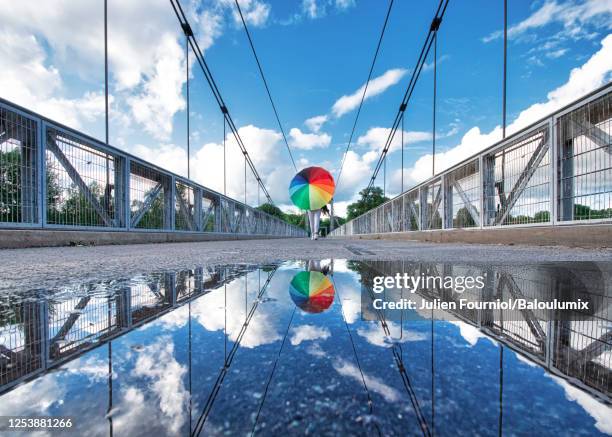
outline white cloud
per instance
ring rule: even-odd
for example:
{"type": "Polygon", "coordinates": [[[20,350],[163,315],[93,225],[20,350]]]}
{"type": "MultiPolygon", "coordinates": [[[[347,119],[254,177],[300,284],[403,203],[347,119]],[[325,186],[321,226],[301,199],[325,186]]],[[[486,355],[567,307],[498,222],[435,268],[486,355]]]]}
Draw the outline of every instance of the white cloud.
{"type": "Polygon", "coordinates": [[[334,369],[341,375],[353,379],[356,383],[361,384],[365,381],[367,388],[371,391],[380,395],[388,402],[397,402],[401,397],[400,393],[394,388],[386,384],[382,379],[368,374],[364,372],[362,373],[358,367],[351,362],[344,359],[338,359],[333,364],[334,369]]]}
{"type": "MultiPolygon", "coordinates": [[[[289,203],[288,185],[294,171],[286,156],[286,151],[281,142],[282,138],[281,134],[275,130],[259,128],[250,124],[237,129],[258,172],[275,203],[289,203]]],[[[197,182],[223,194],[223,144],[212,142],[204,144],[197,150],[194,144],[191,159],[191,178],[197,182]]],[[[182,175],[186,175],[187,156],[184,147],[171,144],[154,147],[139,144],[132,149],[134,154],[157,165],[182,175]]],[[[244,200],[244,158],[231,132],[226,136],[226,165],[227,195],[238,200],[244,200]]],[[[247,165],[247,203],[257,204],[257,185],[250,170],[247,165]]],[[[265,202],[264,194],[260,192],[261,203],[265,202]]]]}
{"type": "MultiPolygon", "coordinates": [[[[355,0],[302,0],[302,3],[301,7],[303,15],[311,19],[316,19],[321,18],[327,15],[328,9],[335,9],[338,11],[344,11],[354,6],[355,6],[355,0]]],[[[300,18],[299,15],[293,17],[293,20],[300,18]]]]}
{"type": "Polygon", "coordinates": [[[377,322],[373,322],[357,329],[357,333],[369,343],[375,346],[387,348],[391,347],[396,343],[400,343],[422,341],[427,339],[426,335],[417,331],[405,330],[402,331],[401,325],[391,322],[387,323],[390,333],[388,336],[377,322]]]}
{"type": "MultiPolygon", "coordinates": [[[[62,92],[64,85],[58,68],[48,63],[48,59],[40,41],[36,36],[15,31],[6,26],[0,33],[0,57],[3,61],[3,65],[0,71],[0,93],[4,98],[76,128],[81,128],[84,122],[91,121],[104,113],[104,97],[101,93],[85,92],[82,96],[74,98],[67,98],[59,96],[62,92]]],[[[3,20],[3,8],[0,7],[0,20],[3,20]]]]}
{"type": "Polygon", "coordinates": [[[331,334],[327,328],[314,326],[310,325],[301,325],[303,326],[298,326],[292,329],[292,335],[290,341],[293,346],[296,346],[300,344],[305,341],[322,340],[329,338],[331,334]]]}
{"type": "Polygon", "coordinates": [[[290,140],[290,146],[297,149],[308,150],[316,148],[323,148],[328,147],[331,142],[331,136],[326,133],[304,133],[298,128],[292,128],[289,133],[290,140]]]}
{"type": "MultiPolygon", "coordinates": [[[[385,145],[391,130],[390,128],[374,127],[368,130],[365,135],[359,137],[357,141],[357,145],[363,145],[368,146],[372,150],[381,151],[385,145]]],[[[433,135],[429,132],[417,131],[403,131],[404,145],[412,144],[427,141],[431,141],[433,135]]],[[[395,134],[389,152],[392,152],[401,149],[402,131],[398,130],[395,134]]]]}
{"type": "Polygon", "coordinates": [[[476,345],[480,339],[490,340],[494,341],[477,328],[467,323],[460,321],[450,321],[451,324],[456,326],[459,328],[461,337],[472,347],[476,345]]]}
{"type": "Polygon", "coordinates": [[[326,115],[320,115],[309,118],[304,123],[312,132],[317,133],[318,133],[321,128],[328,120],[328,116],[326,115]]]}
{"type": "MultiPolygon", "coordinates": [[[[0,55],[4,61],[0,75],[0,93],[7,98],[75,128],[82,128],[84,122],[92,122],[104,115],[104,102],[100,89],[103,83],[103,5],[95,0],[83,0],[75,3],[64,0],[51,0],[43,2],[11,2],[0,0],[0,20],[4,24],[0,36],[0,55]],[[71,89],[87,88],[93,89],[75,97],[71,89]]],[[[110,0],[108,4],[108,46],[112,119],[117,121],[120,128],[135,122],[155,140],[167,141],[172,133],[174,115],[186,107],[182,92],[185,80],[184,36],[168,2],[164,0],[134,0],[130,1],[110,0]],[[135,26],[134,22],[143,22],[147,24],[135,26]]],[[[197,1],[186,2],[184,6],[202,49],[206,51],[222,33],[225,13],[235,14],[236,10],[233,0],[213,0],[204,7],[197,1]]],[[[267,21],[271,6],[259,0],[240,0],[246,21],[255,26],[263,26],[267,21]]]]}
{"type": "Polygon", "coordinates": [[[317,2],[316,0],[303,0],[302,5],[303,12],[310,18],[313,19],[318,18],[322,12],[318,7],[317,2]]]}
{"type": "Polygon", "coordinates": [[[185,411],[187,411],[190,396],[183,383],[184,376],[187,372],[187,368],[176,361],[174,354],[174,344],[170,337],[162,336],[154,343],[145,347],[144,351],[138,355],[133,374],[138,377],[143,377],[149,380],[149,387],[156,396],[159,404],[159,410],[163,416],[161,422],[165,424],[168,432],[175,435],[181,430],[186,420],[185,411]]]}
{"type": "Polygon", "coordinates": [[[173,130],[173,116],[177,112],[185,109],[186,103],[182,95],[182,88],[185,81],[185,67],[183,50],[179,45],[175,37],[166,33],[157,45],[157,49],[154,54],[155,62],[154,70],[143,84],[143,91],[135,95],[127,98],[127,102],[131,109],[134,117],[154,139],[168,140],[173,130]]]}
{"type": "MultiPolygon", "coordinates": [[[[561,4],[555,1],[547,1],[529,17],[515,25],[509,27],[508,32],[508,38],[514,38],[530,30],[540,28],[555,22],[561,23],[564,27],[565,35],[577,37],[584,35],[584,25],[592,20],[601,18],[602,27],[610,28],[610,19],[612,15],[612,0],[587,0],[580,2],[569,1],[561,4]]],[[[498,30],[483,38],[483,42],[489,42],[497,39],[503,37],[503,31],[498,30]]]]}
{"type": "Polygon", "coordinates": [[[355,6],[355,0],[335,0],[335,4],[337,8],[342,9],[347,9],[351,7],[355,6]]]}
{"type": "Polygon", "coordinates": [[[358,190],[362,189],[369,178],[371,174],[371,165],[373,161],[377,159],[377,154],[373,151],[368,152],[361,156],[356,152],[349,150],[344,159],[344,164],[340,181],[337,182],[336,192],[334,196],[334,204],[340,204],[338,202],[347,198],[352,198],[358,190]]]}
{"type": "MultiPolygon", "coordinates": [[[[407,72],[407,70],[399,68],[394,69],[390,69],[383,74],[371,80],[364,98],[366,100],[382,93],[392,86],[398,83],[407,72]]],[[[334,104],[332,108],[332,112],[336,117],[340,117],[358,107],[364,92],[365,84],[360,87],[360,88],[350,95],[345,95],[339,98],[334,104]]]]}
{"type": "MultiPolygon", "coordinates": [[[[239,0],[240,7],[244,18],[247,24],[257,27],[265,25],[269,17],[271,7],[267,3],[255,0],[239,0]]],[[[235,6],[234,0],[223,0],[227,6],[233,11],[233,17],[236,23],[242,25],[241,23],[240,16],[235,6]]]]}
{"type": "Polygon", "coordinates": [[[564,48],[563,48],[552,51],[548,52],[547,51],[546,55],[548,58],[555,59],[562,57],[566,52],[567,54],[568,49],[564,48]]]}
{"type": "Polygon", "coordinates": [[[612,434],[612,408],[609,406],[601,402],[594,397],[583,390],[571,385],[566,380],[545,372],[545,375],[562,387],[565,392],[565,396],[567,400],[575,402],[583,408],[595,421],[595,427],[601,432],[609,435],[612,434]]]}

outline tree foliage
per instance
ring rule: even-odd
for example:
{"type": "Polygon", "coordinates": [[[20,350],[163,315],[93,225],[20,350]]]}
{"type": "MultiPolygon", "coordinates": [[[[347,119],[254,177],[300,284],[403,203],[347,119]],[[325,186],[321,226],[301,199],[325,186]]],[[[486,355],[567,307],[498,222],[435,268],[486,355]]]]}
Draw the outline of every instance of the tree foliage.
{"type": "Polygon", "coordinates": [[[389,199],[383,195],[383,190],[379,187],[373,187],[361,190],[359,194],[361,196],[358,201],[349,205],[347,209],[347,220],[351,220],[380,205],[389,199]]]}

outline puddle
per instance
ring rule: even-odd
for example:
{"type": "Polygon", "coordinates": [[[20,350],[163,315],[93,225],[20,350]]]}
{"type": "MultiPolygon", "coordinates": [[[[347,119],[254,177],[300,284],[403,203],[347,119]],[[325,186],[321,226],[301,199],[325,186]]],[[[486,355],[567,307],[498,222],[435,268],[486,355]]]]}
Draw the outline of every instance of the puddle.
{"type": "Polygon", "coordinates": [[[496,435],[500,434],[583,435],[612,434],[612,328],[610,282],[612,263],[561,263],[526,266],[491,266],[375,261],[323,260],[319,262],[290,261],[281,264],[208,266],[177,272],[163,272],[52,290],[15,290],[0,297],[0,416],[70,416],[79,435],[189,435],[303,434],[382,435],[496,435]],[[373,303],[376,298],[389,302],[410,299],[419,307],[425,302],[487,302],[518,299],[550,301],[584,299],[590,308],[567,313],[550,309],[376,309],[373,303]],[[379,278],[405,274],[411,277],[450,277],[453,285],[432,283],[414,290],[395,284],[375,292],[379,278]],[[483,277],[483,288],[473,287],[458,292],[457,277],[483,277]]]}

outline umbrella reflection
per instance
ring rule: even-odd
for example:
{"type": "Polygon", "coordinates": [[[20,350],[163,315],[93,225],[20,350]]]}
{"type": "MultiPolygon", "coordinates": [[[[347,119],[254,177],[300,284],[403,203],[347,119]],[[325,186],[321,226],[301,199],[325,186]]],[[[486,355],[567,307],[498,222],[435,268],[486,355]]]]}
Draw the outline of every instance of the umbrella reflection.
{"type": "Polygon", "coordinates": [[[304,311],[310,313],[319,313],[328,309],[334,300],[335,290],[329,278],[319,271],[304,271],[298,273],[292,278],[289,289],[290,296],[295,304],[304,311]]]}

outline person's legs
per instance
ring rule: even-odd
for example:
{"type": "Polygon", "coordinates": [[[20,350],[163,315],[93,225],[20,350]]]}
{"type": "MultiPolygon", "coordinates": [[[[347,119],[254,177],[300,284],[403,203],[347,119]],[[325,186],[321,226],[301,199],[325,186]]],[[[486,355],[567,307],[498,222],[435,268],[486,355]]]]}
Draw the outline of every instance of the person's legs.
{"type": "Polygon", "coordinates": [[[316,240],[318,238],[319,228],[319,227],[321,212],[320,210],[316,210],[318,211],[314,211],[314,227],[313,229],[315,230],[314,235],[316,240]]]}
{"type": "Polygon", "coordinates": [[[316,212],[308,210],[310,211],[307,211],[309,222],[311,233],[311,239],[314,239],[315,234],[314,229],[315,231],[315,222],[314,213],[316,212]]]}

